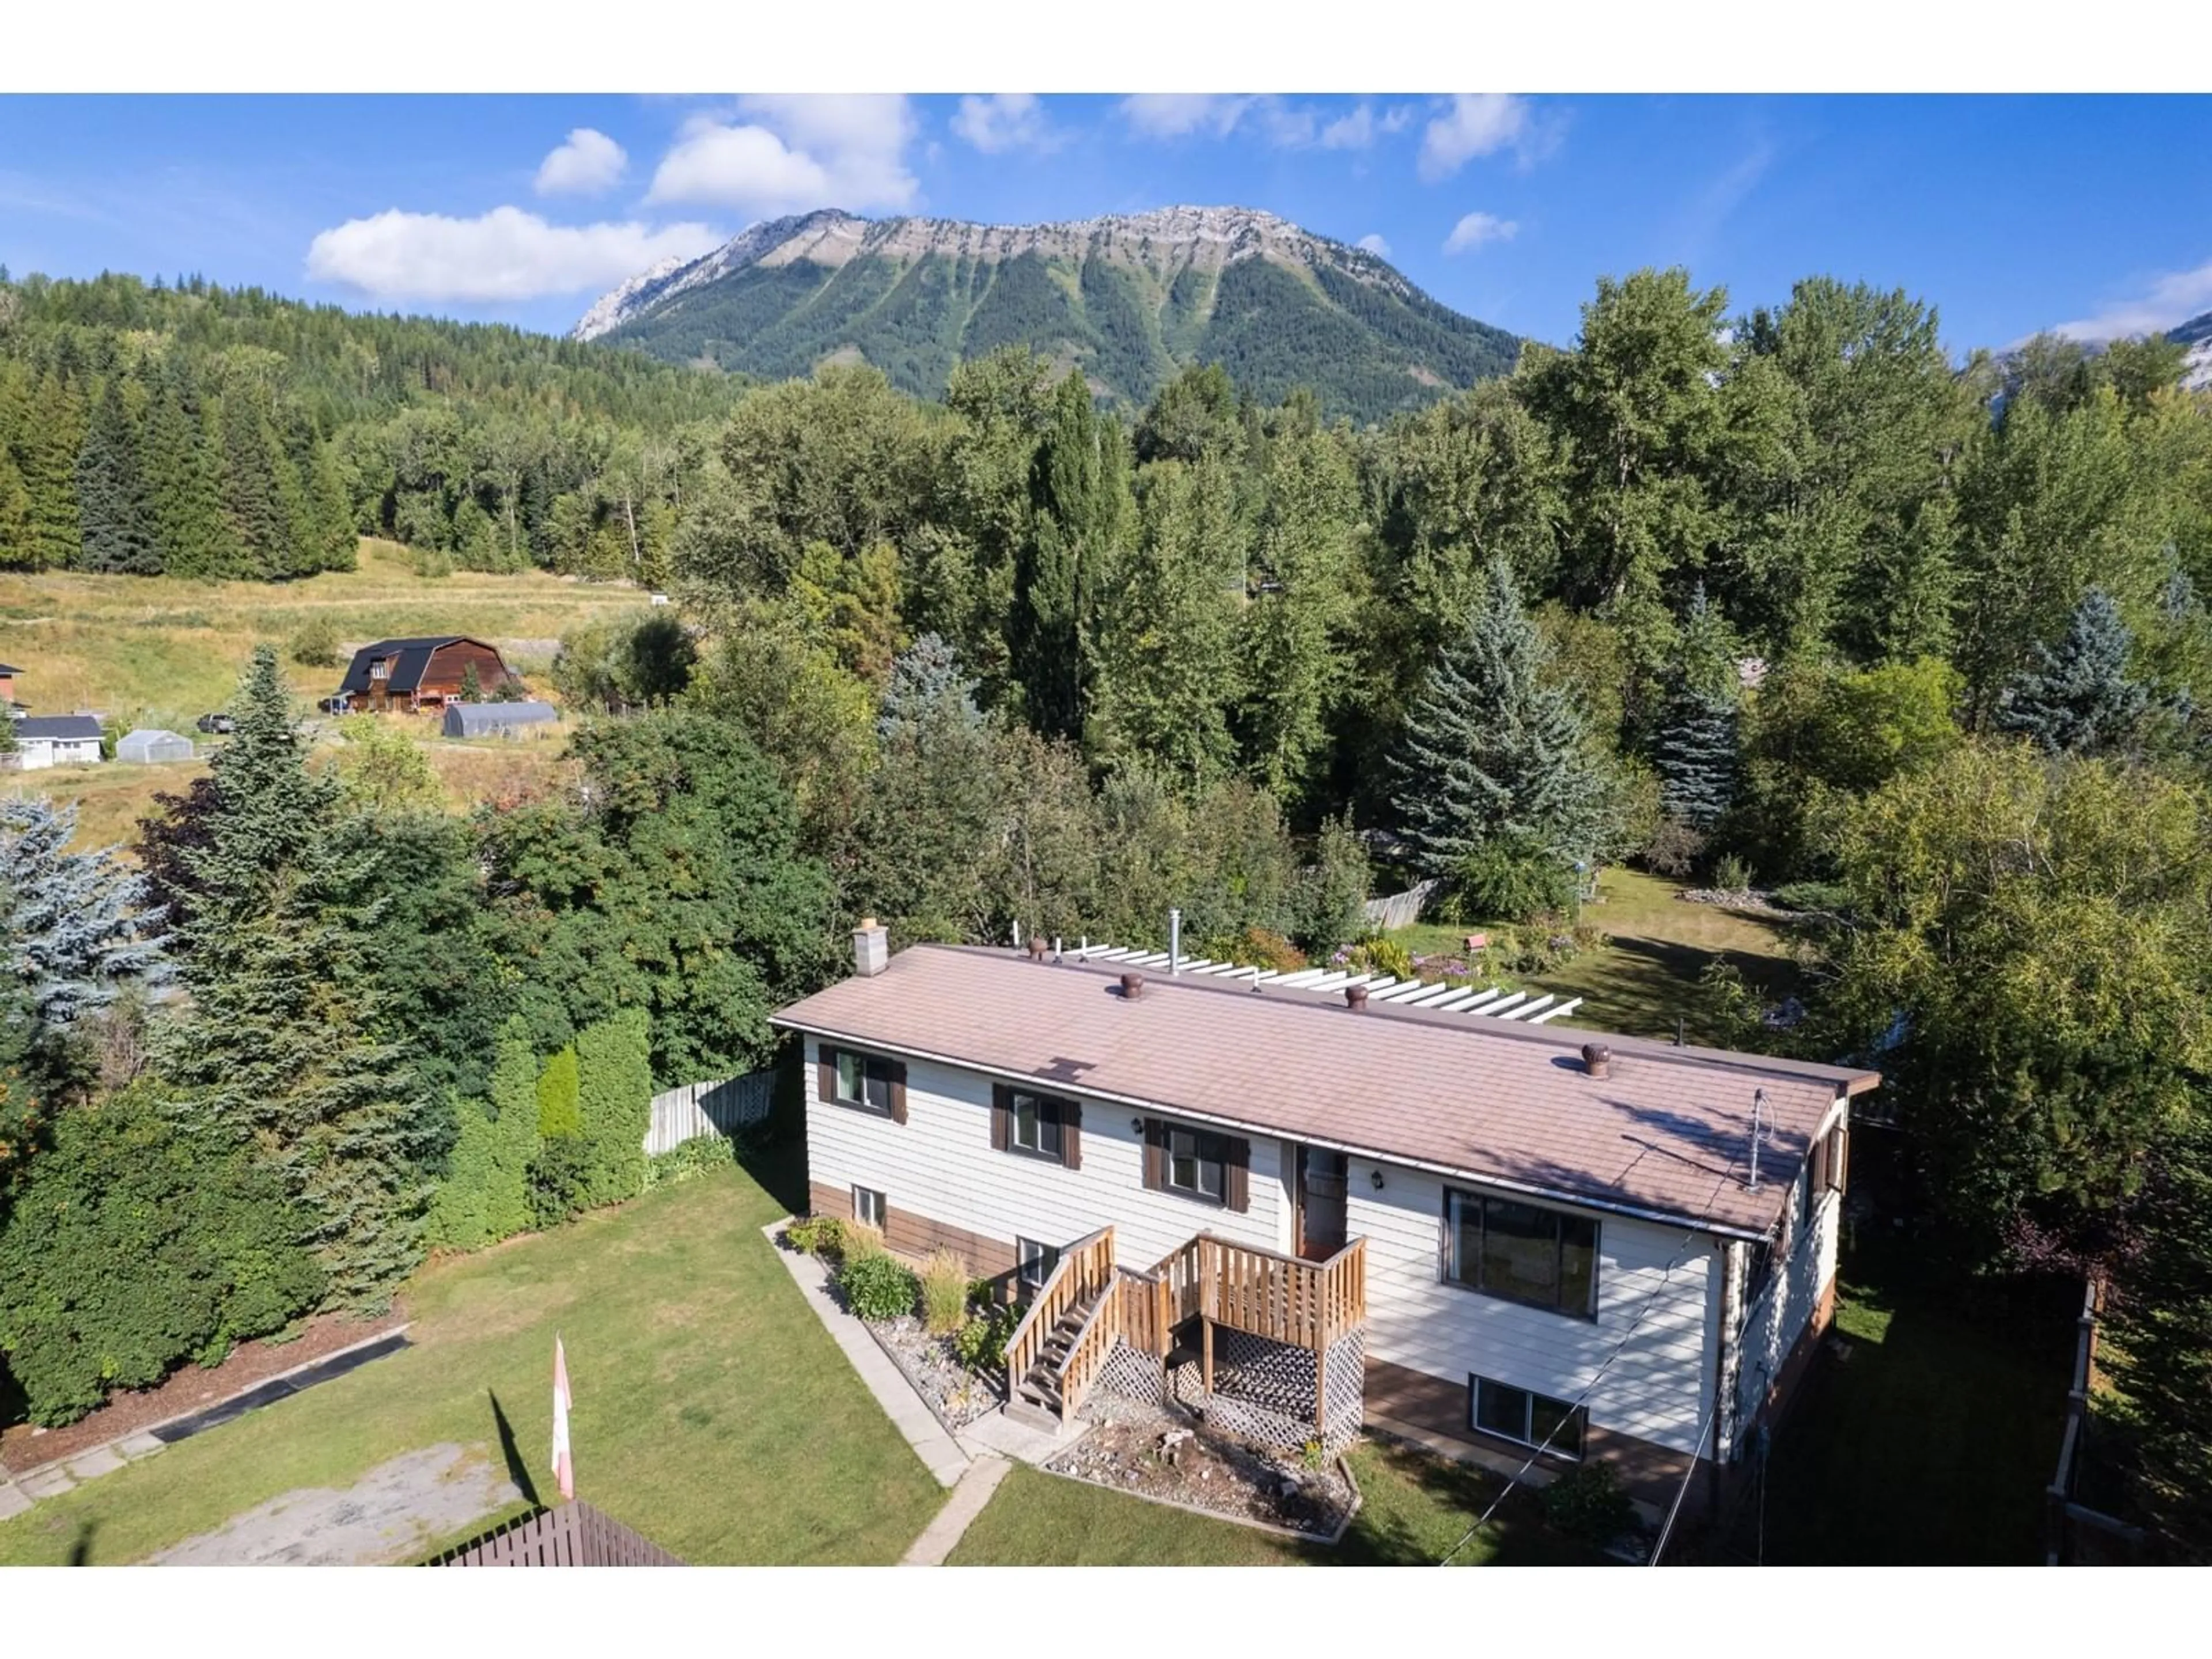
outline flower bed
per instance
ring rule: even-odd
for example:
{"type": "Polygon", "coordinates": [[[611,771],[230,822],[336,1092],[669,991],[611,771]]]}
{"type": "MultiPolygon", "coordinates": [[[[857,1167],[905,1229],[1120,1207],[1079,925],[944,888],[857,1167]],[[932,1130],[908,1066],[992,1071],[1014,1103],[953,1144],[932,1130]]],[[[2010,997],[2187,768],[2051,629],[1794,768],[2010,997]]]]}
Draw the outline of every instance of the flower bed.
{"type": "Polygon", "coordinates": [[[970,1371],[956,1358],[951,1338],[929,1334],[917,1318],[904,1316],[895,1320],[865,1322],[879,1343],[949,1430],[957,1430],[997,1409],[1006,1400],[999,1373],[970,1371]]]}
{"type": "Polygon", "coordinates": [[[1080,1411],[1091,1425],[1081,1439],[1043,1465],[1048,1470],[1142,1498],[1182,1504],[1229,1519],[1334,1540],[1358,1507],[1359,1497],[1337,1460],[1285,1459],[1224,1433],[1200,1426],[1182,1412],[1097,1393],[1080,1411]]]}

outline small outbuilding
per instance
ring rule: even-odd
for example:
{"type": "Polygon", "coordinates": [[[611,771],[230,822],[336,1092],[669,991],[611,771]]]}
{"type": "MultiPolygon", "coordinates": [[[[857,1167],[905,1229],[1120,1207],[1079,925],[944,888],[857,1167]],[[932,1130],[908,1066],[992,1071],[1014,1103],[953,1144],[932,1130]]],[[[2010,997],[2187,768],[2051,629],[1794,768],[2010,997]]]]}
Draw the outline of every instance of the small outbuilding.
{"type": "Polygon", "coordinates": [[[118,741],[115,756],[118,762],[135,763],[161,763],[192,760],[195,751],[192,741],[167,729],[137,728],[118,741]]]}
{"type": "Polygon", "coordinates": [[[520,701],[509,702],[449,703],[445,709],[442,730],[446,737],[474,738],[533,737],[544,735],[559,723],[558,711],[546,702],[536,701],[520,701]]]}
{"type": "Polygon", "coordinates": [[[88,714],[41,717],[11,717],[15,744],[11,769],[25,770],[43,769],[60,765],[95,764],[101,762],[101,728],[98,720],[88,714]]]}

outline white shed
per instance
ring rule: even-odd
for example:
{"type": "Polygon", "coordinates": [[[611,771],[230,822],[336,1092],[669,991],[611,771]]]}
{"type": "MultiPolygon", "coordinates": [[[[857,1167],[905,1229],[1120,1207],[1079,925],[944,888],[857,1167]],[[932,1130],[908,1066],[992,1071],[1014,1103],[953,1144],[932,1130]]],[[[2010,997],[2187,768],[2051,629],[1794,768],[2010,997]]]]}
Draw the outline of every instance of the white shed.
{"type": "Polygon", "coordinates": [[[122,763],[152,763],[188,761],[195,757],[192,741],[167,729],[142,728],[134,730],[118,741],[116,759],[122,763]]]}

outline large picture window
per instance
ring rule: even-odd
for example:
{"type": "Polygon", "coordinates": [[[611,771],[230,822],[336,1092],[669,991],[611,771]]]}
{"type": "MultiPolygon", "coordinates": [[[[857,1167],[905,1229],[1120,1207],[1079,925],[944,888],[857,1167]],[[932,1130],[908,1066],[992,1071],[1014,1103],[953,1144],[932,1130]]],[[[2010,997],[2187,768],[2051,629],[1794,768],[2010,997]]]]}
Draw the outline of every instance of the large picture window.
{"type": "Polygon", "coordinates": [[[1480,1376],[1470,1376],[1470,1407],[1472,1426],[1481,1431],[1531,1447],[1541,1447],[1549,1454],[1577,1460],[1583,1455],[1586,1412],[1565,1401],[1480,1376]]]}
{"type": "Polygon", "coordinates": [[[1165,1184],[1174,1191],[1217,1202],[1224,1198],[1224,1166],[1227,1160],[1226,1137],[1211,1132],[1170,1127],[1168,1135],[1165,1184]]]}
{"type": "Polygon", "coordinates": [[[1598,1231],[1596,1220],[1510,1199],[1483,1196],[1448,1188],[1444,1274],[1450,1282],[1489,1294],[1583,1317],[1594,1317],[1598,1231]]]}

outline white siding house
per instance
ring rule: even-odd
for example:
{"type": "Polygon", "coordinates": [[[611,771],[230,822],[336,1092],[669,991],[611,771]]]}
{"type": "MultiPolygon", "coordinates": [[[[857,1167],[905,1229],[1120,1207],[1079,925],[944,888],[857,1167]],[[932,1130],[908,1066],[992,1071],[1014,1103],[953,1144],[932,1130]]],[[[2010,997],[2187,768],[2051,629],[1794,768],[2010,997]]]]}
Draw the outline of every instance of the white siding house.
{"type": "Polygon", "coordinates": [[[16,770],[46,769],[58,765],[94,764],[101,762],[101,731],[98,720],[89,715],[15,718],[13,729],[16,747],[14,759],[16,770]]]}
{"type": "MultiPolygon", "coordinates": [[[[1849,1098],[1877,1083],[1875,1074],[1410,1010],[1144,972],[1024,964],[1006,953],[921,945],[889,959],[880,929],[862,930],[857,975],[775,1016],[805,1041],[809,1193],[816,1212],[880,1219],[891,1248],[910,1255],[952,1249],[980,1275],[1012,1279],[1035,1245],[1055,1253],[1110,1225],[1115,1267],[1143,1275],[1204,1237],[1270,1257],[1256,1266],[1297,1307],[1305,1275],[1358,1257],[1357,1373],[1369,1422],[1514,1468],[1542,1445],[1538,1479],[1586,1455],[1613,1462],[1639,1502],[1662,1506],[1698,1470],[1725,1467],[1787,1396],[1832,1309],[1849,1098]],[[1170,1127],[1219,1135],[1243,1173],[1214,1202],[1172,1190],[1161,1161],[1170,1127]],[[1010,1102],[1056,1099],[1071,1134],[1057,1155],[1009,1139],[1010,1102]]],[[[1336,1376],[1334,1337],[1314,1343],[1318,1379],[1336,1376]]]]}

